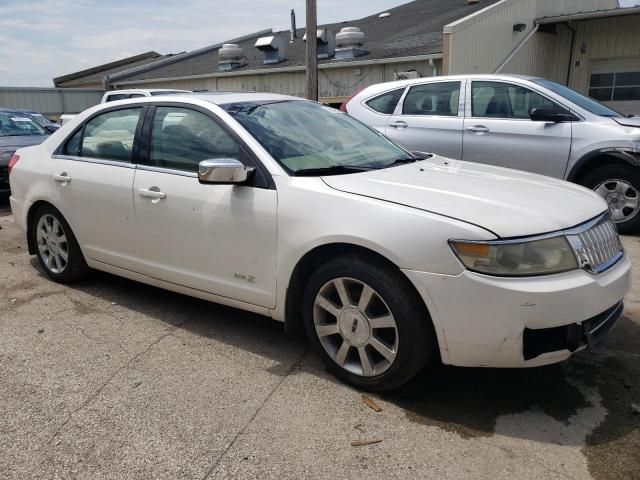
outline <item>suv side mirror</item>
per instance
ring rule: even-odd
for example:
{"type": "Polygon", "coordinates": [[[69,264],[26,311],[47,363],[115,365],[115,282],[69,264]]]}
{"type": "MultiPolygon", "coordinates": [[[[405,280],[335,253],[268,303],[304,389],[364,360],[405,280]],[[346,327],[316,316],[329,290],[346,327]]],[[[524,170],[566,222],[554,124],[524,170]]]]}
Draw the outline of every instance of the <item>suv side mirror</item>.
{"type": "Polygon", "coordinates": [[[568,113],[559,113],[549,109],[537,108],[532,108],[530,111],[530,118],[532,121],[549,122],[557,123],[564,122],[577,121],[578,118],[568,113]]]}
{"type": "Polygon", "coordinates": [[[52,134],[56,132],[60,127],[60,126],[55,125],[51,124],[53,125],[46,125],[42,127],[48,132],[46,133],[52,134]]]}
{"type": "Polygon", "coordinates": [[[199,163],[198,176],[199,182],[203,184],[241,184],[246,182],[251,176],[256,169],[252,167],[247,167],[239,161],[235,159],[226,158],[216,159],[204,160],[199,163]]]}

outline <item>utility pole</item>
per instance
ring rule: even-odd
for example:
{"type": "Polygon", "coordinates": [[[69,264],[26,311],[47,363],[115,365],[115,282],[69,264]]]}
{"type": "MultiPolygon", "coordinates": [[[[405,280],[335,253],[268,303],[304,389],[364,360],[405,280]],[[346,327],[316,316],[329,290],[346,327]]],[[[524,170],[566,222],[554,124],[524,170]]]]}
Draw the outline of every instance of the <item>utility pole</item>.
{"type": "Polygon", "coordinates": [[[318,101],[318,73],[317,50],[317,9],[316,0],[306,0],[306,89],[306,95],[308,100],[318,101]]]}

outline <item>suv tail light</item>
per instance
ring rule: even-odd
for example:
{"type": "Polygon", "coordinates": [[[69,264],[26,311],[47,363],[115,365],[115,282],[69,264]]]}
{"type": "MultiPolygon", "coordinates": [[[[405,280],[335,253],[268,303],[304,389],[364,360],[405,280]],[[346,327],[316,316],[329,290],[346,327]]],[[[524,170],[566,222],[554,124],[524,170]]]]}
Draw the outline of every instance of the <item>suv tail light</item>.
{"type": "Polygon", "coordinates": [[[8,173],[10,174],[13,168],[19,160],[20,159],[20,155],[14,154],[11,158],[8,164],[8,173]]]}

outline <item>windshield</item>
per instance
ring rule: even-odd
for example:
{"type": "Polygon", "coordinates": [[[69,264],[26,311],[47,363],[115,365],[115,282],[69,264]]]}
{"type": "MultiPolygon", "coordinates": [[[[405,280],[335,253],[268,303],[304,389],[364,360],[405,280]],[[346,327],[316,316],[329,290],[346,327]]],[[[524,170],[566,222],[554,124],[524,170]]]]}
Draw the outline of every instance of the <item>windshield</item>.
{"type": "Polygon", "coordinates": [[[593,114],[605,117],[619,118],[625,116],[606,106],[563,85],[544,79],[535,79],[532,81],[567,99],[582,108],[593,114]]]}
{"type": "Polygon", "coordinates": [[[229,113],[247,130],[254,136],[276,161],[292,174],[308,171],[334,169],[336,173],[346,173],[370,169],[384,168],[410,158],[410,154],[374,130],[369,128],[342,112],[313,102],[292,100],[273,102],[245,102],[221,106],[229,113]]]}
{"type": "Polygon", "coordinates": [[[41,114],[37,113],[31,113],[30,112],[29,117],[33,120],[39,125],[43,127],[50,125],[52,125],[52,122],[47,118],[41,114]]]}
{"type": "Polygon", "coordinates": [[[0,112],[0,137],[17,136],[43,136],[48,133],[28,116],[19,112],[0,112]]]}

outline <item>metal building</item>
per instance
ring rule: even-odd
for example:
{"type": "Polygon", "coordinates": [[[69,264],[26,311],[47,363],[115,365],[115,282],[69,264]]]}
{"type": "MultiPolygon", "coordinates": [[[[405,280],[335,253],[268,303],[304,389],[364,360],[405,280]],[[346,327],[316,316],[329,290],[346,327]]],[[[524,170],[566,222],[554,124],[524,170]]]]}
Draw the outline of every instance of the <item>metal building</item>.
{"type": "MultiPolygon", "coordinates": [[[[516,73],[542,76],[565,84],[627,113],[640,113],[640,1],[628,0],[415,0],[404,5],[358,20],[320,26],[316,33],[319,61],[319,92],[322,102],[336,104],[368,85],[396,79],[460,73],[516,73]]],[[[305,89],[305,30],[293,28],[287,31],[274,32],[269,29],[183,54],[161,57],[139,64],[94,71],[87,75],[82,72],[69,75],[76,85],[101,76],[104,88],[175,88],[197,90],[225,90],[266,91],[303,96],[305,89]]]]}

